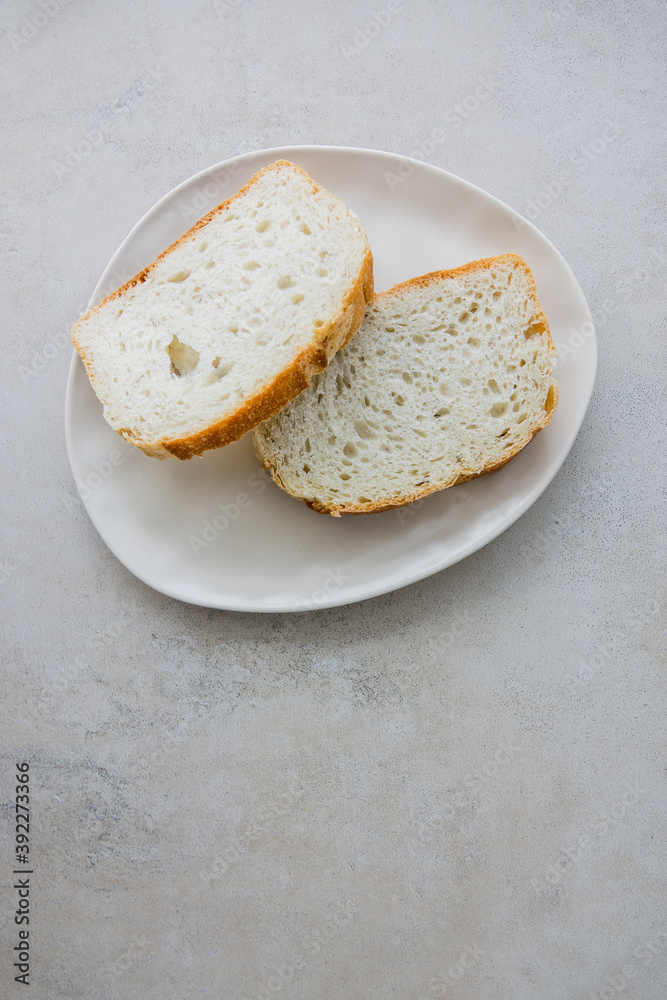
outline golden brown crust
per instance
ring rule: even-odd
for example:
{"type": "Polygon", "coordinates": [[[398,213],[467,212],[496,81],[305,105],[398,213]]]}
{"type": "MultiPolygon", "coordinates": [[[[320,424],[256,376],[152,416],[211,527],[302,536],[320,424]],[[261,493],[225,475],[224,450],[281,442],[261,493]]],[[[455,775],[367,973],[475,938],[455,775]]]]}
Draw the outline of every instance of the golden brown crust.
{"type": "MultiPolygon", "coordinates": [[[[311,341],[287,368],[230,414],[211,426],[186,437],[153,442],[143,441],[124,428],[118,431],[126,440],[152,457],[161,458],[172,456],[185,460],[211,449],[232,443],[258,424],[274,415],[306,388],[315,374],[325,368],[334,354],[348,343],[363,321],[367,303],[373,299],[373,260],[370,248],[366,241],[366,253],[356,282],[346,295],[338,312],[330,322],[317,329],[311,341]]],[[[149,265],[85,314],[73,327],[72,340],[85,365],[91,384],[95,390],[95,374],[92,361],[77,341],[76,332],[89,316],[139,283],[143,283],[155,266],[181,244],[189,240],[217,214],[227,209],[233,201],[242,196],[268,171],[285,166],[292,167],[311,184],[313,193],[323,190],[303,169],[287,160],[278,160],[256,173],[239,191],[199,220],[149,265]]]]}
{"type": "MultiPolygon", "coordinates": [[[[432,484],[406,497],[403,493],[376,503],[328,505],[299,496],[290,490],[280,477],[274,464],[261,453],[256,436],[252,435],[255,452],[264,469],[270,472],[274,480],[281,488],[316,512],[334,516],[378,513],[405,506],[432,494],[499,470],[521,451],[550,421],[558,402],[558,387],[552,378],[545,400],[544,415],[507,456],[476,471],[463,472],[451,480],[432,484]]],[[[529,280],[530,292],[538,322],[534,325],[536,334],[545,339],[549,351],[555,353],[547,318],[538,300],[536,283],[529,267],[522,257],[513,253],[474,261],[455,269],[428,273],[408,280],[376,294],[370,307],[381,298],[415,288],[423,288],[434,282],[463,275],[468,272],[512,262],[513,267],[522,266],[529,280]]]]}

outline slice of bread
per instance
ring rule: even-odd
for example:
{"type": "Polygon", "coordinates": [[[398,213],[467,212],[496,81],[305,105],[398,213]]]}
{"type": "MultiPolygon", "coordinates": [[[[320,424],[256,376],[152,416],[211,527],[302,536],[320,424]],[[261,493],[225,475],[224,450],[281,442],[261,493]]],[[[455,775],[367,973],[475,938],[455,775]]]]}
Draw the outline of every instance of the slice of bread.
{"type": "Polygon", "coordinates": [[[376,296],[357,335],[310,384],[309,388],[276,416],[254,428],[255,453],[279,486],[317,511],[334,515],[371,513],[402,506],[431,493],[501,468],[550,421],[557,402],[557,386],[551,376],[556,356],[545,315],[540,306],[532,273],[521,256],[509,254],[473,262],[460,268],[414,278],[376,296]]]}
{"type": "Polygon", "coordinates": [[[204,217],[150,265],[79,320],[72,336],[110,425],[127,440],[151,456],[187,458],[230,443],[286,405],[357,331],[373,293],[372,255],[362,226],[341,200],[315,183],[300,167],[286,161],[277,161],[256,174],[238,193],[204,217]]]}

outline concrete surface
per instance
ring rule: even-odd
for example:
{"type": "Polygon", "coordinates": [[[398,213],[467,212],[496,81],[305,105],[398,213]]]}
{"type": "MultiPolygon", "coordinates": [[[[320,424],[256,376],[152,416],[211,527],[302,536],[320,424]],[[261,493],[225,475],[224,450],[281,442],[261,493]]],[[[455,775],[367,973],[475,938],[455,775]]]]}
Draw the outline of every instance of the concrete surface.
{"type": "Polygon", "coordinates": [[[331,1000],[581,1000],[616,997],[658,1000],[667,994],[664,619],[664,188],[664,7],[654,2],[413,2],[367,4],[227,0],[198,4],[6,0],[0,13],[5,183],[0,205],[2,314],[2,753],[4,897],[0,947],[2,997],[250,1000],[269,996],[331,1000]],[[63,404],[70,353],[66,335],[119,242],[157,198],[197,170],[245,150],[291,143],[359,145],[409,154],[423,148],[435,127],[447,136],[427,157],[528,214],[565,255],[588,297],[599,331],[600,371],[588,418],[562,471],[534,507],[494,543],[446,572],[389,596],[337,610],[281,616],[224,613],[179,604],[141,585],[106,550],[76,496],[64,447],[63,404]],[[13,982],[18,889],[11,889],[16,762],[31,766],[30,987],[13,982]],[[494,95],[466,118],[459,114],[481,78],[494,82],[494,95]]]}

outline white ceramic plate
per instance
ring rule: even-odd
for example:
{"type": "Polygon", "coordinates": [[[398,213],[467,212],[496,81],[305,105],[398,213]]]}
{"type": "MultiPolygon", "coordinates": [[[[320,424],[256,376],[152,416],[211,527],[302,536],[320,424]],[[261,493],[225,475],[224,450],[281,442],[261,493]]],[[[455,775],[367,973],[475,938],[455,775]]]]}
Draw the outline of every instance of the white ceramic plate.
{"type": "Polygon", "coordinates": [[[582,290],[561,255],[539,231],[494,197],[439,168],[384,152],[351,148],[309,146],[272,149],[237,157],[193,176],[160,200],[134,228],[108,265],[91,299],[91,306],[145,266],[198,218],[236,191],[259,169],[280,157],[294,161],[353,208],[366,228],[374,256],[376,290],[423,273],[510,251],[521,253],[532,269],[560,356],[555,374],[561,399],[550,425],[502,470],[399,510],[369,516],[333,518],[313,512],[262,477],[249,435],[232,445],[187,462],[153,460],[126,443],[107,425],[79,358],[75,352],[68,382],[66,416],[68,452],[78,487],[92,521],[109,548],[132,573],[153,588],[175,598],[202,606],[245,611],[282,612],[339,606],[389,592],[449,567],[495,538],[526,511],[551,481],[569,452],[583,419],[593,387],[597,355],[594,331],[582,290]]]}

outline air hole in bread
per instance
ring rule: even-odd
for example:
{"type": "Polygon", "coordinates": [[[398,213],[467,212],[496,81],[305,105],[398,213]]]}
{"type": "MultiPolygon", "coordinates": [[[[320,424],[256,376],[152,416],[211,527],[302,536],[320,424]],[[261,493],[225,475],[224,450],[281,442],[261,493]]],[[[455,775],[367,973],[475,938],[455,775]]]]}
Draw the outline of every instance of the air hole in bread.
{"type": "Polygon", "coordinates": [[[367,420],[357,419],[353,421],[355,429],[360,438],[367,440],[377,437],[377,435],[367,420]]]}
{"type": "Polygon", "coordinates": [[[234,362],[221,365],[219,356],[212,361],[213,372],[211,372],[207,381],[208,385],[216,384],[223,378],[230,373],[234,366],[234,362]]]}
{"type": "Polygon", "coordinates": [[[343,454],[348,458],[354,458],[358,456],[359,452],[357,447],[353,443],[348,441],[345,446],[343,450],[343,454]]]}
{"type": "Polygon", "coordinates": [[[495,379],[492,379],[487,382],[488,387],[494,392],[500,394],[500,389],[495,379]]]}
{"type": "Polygon", "coordinates": [[[278,289],[285,289],[293,286],[292,278],[288,275],[283,275],[278,279],[277,284],[278,289]]]}
{"type": "Polygon", "coordinates": [[[317,272],[320,277],[327,277],[329,272],[325,269],[321,267],[317,269],[317,272]]]}
{"type": "Polygon", "coordinates": [[[300,227],[300,231],[306,235],[311,235],[311,231],[307,224],[303,222],[300,227]]]}
{"type": "Polygon", "coordinates": [[[199,252],[204,252],[207,248],[209,244],[208,241],[203,241],[199,246],[199,252]]]}
{"type": "Polygon", "coordinates": [[[246,270],[254,270],[260,267],[260,263],[255,260],[251,260],[246,262],[242,267],[246,270]]]}
{"type": "Polygon", "coordinates": [[[489,412],[491,416],[496,417],[502,416],[507,412],[509,405],[507,402],[497,402],[499,403],[494,403],[489,412]]]}
{"type": "Polygon", "coordinates": [[[184,281],[189,277],[191,272],[189,270],[181,269],[172,275],[168,277],[167,281],[174,283],[180,283],[184,281]]]}
{"type": "Polygon", "coordinates": [[[422,335],[416,334],[412,336],[412,338],[413,342],[419,345],[421,345],[425,343],[425,339],[422,335]]]}
{"type": "Polygon", "coordinates": [[[299,303],[304,300],[304,295],[301,293],[296,293],[292,295],[291,300],[295,305],[299,303]]]}
{"type": "Polygon", "coordinates": [[[205,269],[210,269],[216,266],[215,261],[211,260],[210,260],[204,265],[205,269]]]}
{"type": "Polygon", "coordinates": [[[261,221],[255,226],[255,230],[260,233],[264,232],[268,229],[270,225],[270,221],[267,219],[261,221]]]}
{"type": "Polygon", "coordinates": [[[172,340],[165,350],[169,356],[171,361],[170,373],[180,376],[191,374],[197,367],[199,360],[199,353],[189,345],[180,341],[174,334],[172,340]]]}
{"type": "Polygon", "coordinates": [[[324,325],[324,321],[321,319],[315,319],[314,322],[314,327],[319,329],[320,328],[324,325]]]}
{"type": "Polygon", "coordinates": [[[477,338],[476,337],[472,337],[468,339],[467,343],[472,346],[474,347],[478,347],[481,345],[481,341],[477,338]]]}
{"type": "Polygon", "coordinates": [[[492,297],[496,302],[501,296],[502,292],[498,290],[494,292],[493,293],[492,297]]]}

